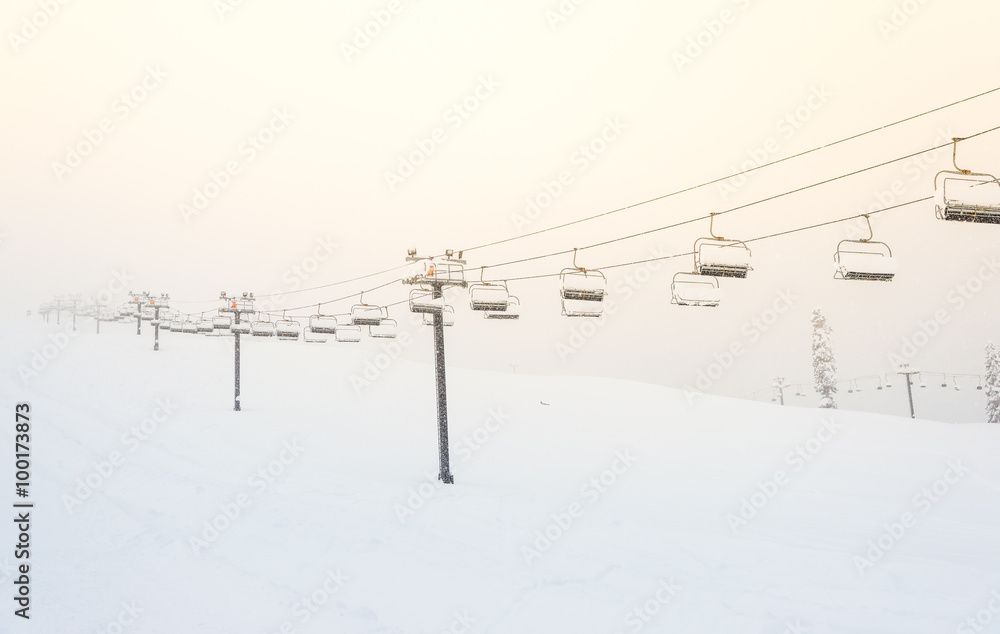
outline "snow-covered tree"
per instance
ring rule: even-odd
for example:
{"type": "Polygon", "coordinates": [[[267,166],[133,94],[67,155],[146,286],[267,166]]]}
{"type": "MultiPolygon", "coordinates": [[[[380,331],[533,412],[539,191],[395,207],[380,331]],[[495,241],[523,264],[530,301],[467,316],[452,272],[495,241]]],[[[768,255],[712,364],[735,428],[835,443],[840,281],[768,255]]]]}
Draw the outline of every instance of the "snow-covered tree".
{"type": "Polygon", "coordinates": [[[814,387],[821,396],[820,408],[838,408],[833,398],[838,390],[836,380],[836,364],[832,349],[831,338],[832,330],[828,324],[820,308],[814,308],[811,320],[813,325],[812,340],[812,346],[814,381],[814,387]]]}
{"type": "Polygon", "coordinates": [[[986,374],[984,382],[984,388],[987,400],[986,411],[987,423],[1000,423],[1000,348],[992,342],[989,342],[986,347],[986,374]]]}

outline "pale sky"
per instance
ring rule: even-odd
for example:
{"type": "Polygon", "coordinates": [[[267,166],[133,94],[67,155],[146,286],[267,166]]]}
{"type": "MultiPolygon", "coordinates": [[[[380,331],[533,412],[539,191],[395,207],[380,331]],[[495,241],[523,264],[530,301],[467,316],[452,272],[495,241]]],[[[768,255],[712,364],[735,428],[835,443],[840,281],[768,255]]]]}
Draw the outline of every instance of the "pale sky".
{"type": "MultiPolygon", "coordinates": [[[[575,1],[480,3],[429,0],[346,3],[245,0],[50,2],[7,0],[0,9],[0,144],[0,270],[4,319],[15,325],[54,293],[96,294],[124,271],[136,289],[167,293],[191,311],[212,310],[219,290],[265,294],[323,285],[402,264],[408,247],[427,254],[467,248],[598,214],[733,173],[751,156],[781,158],[999,87],[995,48],[996,2],[847,1],[834,3],[738,0],[710,3],[575,1]],[[547,204],[527,220],[526,199],[547,204]]],[[[746,280],[722,280],[726,298],[716,310],[670,306],[670,277],[691,267],[690,257],[664,261],[657,271],[627,267],[607,270],[617,308],[574,354],[564,354],[584,322],[559,316],[558,283],[553,278],[510,284],[524,308],[518,323],[490,323],[460,306],[457,326],[449,330],[449,363],[493,369],[608,376],[682,387],[736,343],[746,350],[708,391],[735,397],[768,384],[773,376],[810,377],[808,313],[822,305],[834,330],[835,350],[843,377],[890,372],[888,357],[939,313],[948,318],[913,356],[913,363],[929,371],[981,373],[984,343],[997,335],[1000,274],[982,263],[997,258],[1000,227],[938,221],[929,201],[872,217],[875,236],[890,244],[901,268],[889,284],[832,280],[832,255],[839,239],[858,236],[842,224],[752,244],[755,269],[746,280]],[[755,325],[777,301],[791,304],[764,332],[755,325]]],[[[467,254],[471,267],[566,250],[735,207],[1000,126],[999,92],[753,174],[729,192],[712,186],[579,225],[467,254]]],[[[950,151],[940,151],[719,217],[716,232],[744,240],[932,195],[934,173],[951,165],[950,151]]],[[[702,222],[581,252],[578,263],[591,268],[685,252],[709,228],[702,222]]],[[[961,144],[958,164],[979,171],[1000,172],[996,132],[961,144]]],[[[390,281],[392,274],[350,285],[281,296],[279,308],[313,304],[390,281]]],[[[572,258],[562,256],[486,272],[490,278],[558,273],[572,258]]],[[[396,284],[365,297],[371,304],[401,301],[408,288],[396,284]]],[[[898,412],[895,402],[867,407],[898,412]]]]}

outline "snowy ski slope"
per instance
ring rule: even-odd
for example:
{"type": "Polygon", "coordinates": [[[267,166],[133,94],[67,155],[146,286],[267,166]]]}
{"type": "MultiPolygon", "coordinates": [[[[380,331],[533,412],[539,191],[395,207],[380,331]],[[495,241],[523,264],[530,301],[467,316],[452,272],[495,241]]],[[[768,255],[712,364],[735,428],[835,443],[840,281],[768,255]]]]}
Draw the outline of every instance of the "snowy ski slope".
{"type": "MultiPolygon", "coordinates": [[[[6,368],[0,387],[4,409],[28,400],[34,411],[33,632],[261,633],[617,632],[910,634],[970,631],[966,618],[993,618],[990,594],[1000,588],[1000,504],[1000,427],[937,423],[850,412],[830,413],[707,397],[690,404],[681,392],[652,385],[608,380],[496,374],[448,368],[454,486],[438,486],[432,367],[409,360],[378,357],[380,375],[358,391],[349,380],[380,353],[374,343],[310,345],[244,338],[242,413],[232,412],[232,356],[224,339],[163,333],[161,352],[152,352],[151,333],[115,323],[74,337],[26,383],[17,374],[61,327],[32,322],[0,338],[6,368]]],[[[12,559],[6,546],[0,567],[5,594],[13,591],[12,559]]],[[[411,356],[430,358],[430,332],[420,332],[411,356]]],[[[12,603],[0,619],[0,631],[12,631],[12,603]]],[[[16,539],[9,521],[3,543],[16,539]]]]}

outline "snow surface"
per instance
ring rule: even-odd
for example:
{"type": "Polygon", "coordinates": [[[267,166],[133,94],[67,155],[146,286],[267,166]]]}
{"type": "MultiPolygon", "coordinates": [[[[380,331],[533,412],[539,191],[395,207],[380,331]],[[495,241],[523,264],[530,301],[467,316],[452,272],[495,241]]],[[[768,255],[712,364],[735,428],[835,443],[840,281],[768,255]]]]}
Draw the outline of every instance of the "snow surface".
{"type": "MultiPolygon", "coordinates": [[[[63,328],[32,323],[0,336],[5,365],[0,394],[6,412],[21,400],[33,407],[33,617],[28,632],[104,632],[132,603],[143,611],[124,632],[176,633],[373,632],[437,633],[455,631],[504,633],[667,632],[710,634],[807,632],[865,634],[950,632],[986,606],[1000,584],[1000,504],[1000,426],[945,424],[874,415],[780,407],[720,398],[689,398],[676,389],[604,379],[493,374],[448,367],[454,485],[438,487],[433,367],[392,357],[387,342],[312,345],[244,337],[241,412],[233,412],[231,338],[161,332],[161,351],[153,353],[150,332],[137,337],[127,324],[104,324],[100,337],[82,330],[25,386],[17,372],[63,328]],[[906,512],[916,519],[880,560],[860,574],[857,560],[906,512]],[[124,462],[82,503],[67,511],[65,500],[116,450],[124,462]],[[745,525],[732,529],[730,517],[781,469],[788,478],[745,525]],[[219,535],[196,552],[191,539],[239,499],[250,501],[219,535]],[[967,469],[926,512],[914,500],[958,461],[967,469]],[[129,431],[166,407],[172,411],[142,441],[129,431]],[[524,557],[545,530],[557,536],[539,557],[524,557]],[[793,459],[796,446],[817,450],[808,462],[793,459]],[[254,473],[270,467],[276,475],[265,487],[254,473]],[[330,574],[347,575],[339,589],[330,574]],[[589,482],[604,477],[603,493],[589,482]],[[315,594],[314,612],[302,602],[315,594]]],[[[417,333],[411,351],[430,358],[430,332],[417,333]]],[[[10,554],[0,556],[5,593],[13,592],[10,554]]],[[[9,520],[0,535],[9,554],[16,537],[9,520]]],[[[0,630],[15,631],[10,600],[0,630]]]]}

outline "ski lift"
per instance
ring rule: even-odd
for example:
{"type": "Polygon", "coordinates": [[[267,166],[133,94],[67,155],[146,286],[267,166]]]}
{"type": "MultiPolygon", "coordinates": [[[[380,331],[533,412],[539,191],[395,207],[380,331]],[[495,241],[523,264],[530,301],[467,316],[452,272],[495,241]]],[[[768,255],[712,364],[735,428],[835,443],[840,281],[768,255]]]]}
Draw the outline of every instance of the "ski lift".
{"type": "Polygon", "coordinates": [[[179,320],[175,320],[170,322],[169,331],[174,332],[183,332],[183,322],[179,320]]]}
{"type": "Polygon", "coordinates": [[[947,382],[947,375],[943,375],[941,387],[943,388],[947,388],[948,387],[947,382]]]}
{"type": "Polygon", "coordinates": [[[386,338],[388,339],[397,337],[397,322],[393,319],[385,318],[377,325],[369,326],[369,336],[373,338],[386,338]]]}
{"type": "Polygon", "coordinates": [[[746,278],[749,271],[753,270],[751,264],[751,252],[749,248],[743,241],[728,239],[715,235],[713,229],[715,212],[710,217],[710,237],[699,238],[694,245],[695,271],[700,275],[716,277],[741,278],[746,278]]]}
{"type": "MultiPolygon", "coordinates": [[[[454,307],[445,304],[444,309],[441,313],[444,326],[453,326],[455,322],[455,316],[454,307]]],[[[422,318],[424,325],[430,326],[434,325],[434,313],[424,313],[422,318]]]]}
{"type": "Polygon", "coordinates": [[[143,306],[140,311],[140,317],[142,321],[152,321],[155,316],[155,312],[153,308],[148,306],[143,306]]]}
{"type": "Polygon", "coordinates": [[[834,278],[846,280],[891,281],[895,275],[897,264],[888,245],[883,242],[873,241],[873,233],[869,216],[863,215],[867,222],[870,234],[869,238],[856,240],[843,240],[838,244],[834,259],[835,269],[834,278]]]}
{"type": "Polygon", "coordinates": [[[848,389],[848,393],[852,393],[856,390],[853,389],[853,382],[849,382],[848,389]]]}
{"type": "Polygon", "coordinates": [[[212,321],[213,329],[218,330],[229,330],[233,323],[232,317],[228,315],[219,315],[213,317],[212,321]]]}
{"type": "Polygon", "coordinates": [[[337,326],[335,334],[334,335],[337,342],[357,343],[361,341],[362,337],[362,331],[360,326],[348,325],[337,326]]]}
{"type": "Polygon", "coordinates": [[[461,251],[457,259],[453,257],[454,253],[452,250],[446,250],[444,258],[416,258],[416,250],[410,250],[408,259],[415,262],[414,266],[411,270],[414,283],[428,282],[432,281],[464,286],[465,282],[464,261],[461,260],[461,251]]]}
{"type": "Polygon", "coordinates": [[[562,315],[570,317],[599,317],[603,312],[607,291],[607,279],[600,271],[586,269],[577,265],[576,260],[577,249],[574,249],[573,267],[564,269],[560,273],[561,288],[560,293],[562,305],[562,315]]]}
{"type": "Polygon", "coordinates": [[[230,327],[230,331],[235,335],[247,335],[251,334],[252,327],[251,326],[251,322],[247,321],[239,321],[241,322],[233,323],[230,327]]]}
{"type": "Polygon", "coordinates": [[[483,280],[483,273],[486,267],[481,267],[481,281],[477,284],[473,284],[469,286],[469,298],[471,311],[506,311],[509,303],[509,292],[505,284],[488,283],[483,280]]]}
{"type": "Polygon", "coordinates": [[[353,306],[351,310],[351,324],[358,326],[377,326],[383,318],[383,310],[380,306],[364,304],[363,299],[363,291],[360,298],[360,303],[353,306]]]}
{"type": "Polygon", "coordinates": [[[886,375],[885,386],[888,389],[892,387],[891,378],[889,375],[886,375]]]}
{"type": "Polygon", "coordinates": [[[301,331],[301,324],[297,321],[285,318],[283,312],[283,317],[275,323],[275,332],[276,336],[279,340],[294,341],[298,341],[301,331]]]}
{"type": "Polygon", "coordinates": [[[976,391],[980,391],[983,390],[982,379],[980,376],[979,381],[979,382],[976,388],[978,390],[976,391]]]}
{"type": "Polygon", "coordinates": [[[232,313],[236,312],[248,314],[253,312],[254,298],[253,293],[243,293],[243,296],[239,298],[229,298],[224,291],[219,295],[223,303],[222,311],[232,313]]]}
{"type": "Polygon", "coordinates": [[[719,305],[722,299],[722,291],[720,287],[718,278],[701,275],[697,273],[687,273],[679,272],[674,275],[671,285],[671,303],[682,306],[700,306],[715,307],[719,305]]]}
{"type": "Polygon", "coordinates": [[[196,322],[189,319],[182,323],[182,332],[188,334],[198,334],[198,328],[196,322]]]}
{"type": "Polygon", "coordinates": [[[953,137],[953,164],[956,170],[944,170],[935,175],[935,213],[937,218],[950,221],[961,221],[979,223],[1000,223],[1000,181],[993,175],[982,173],[976,173],[957,167],[957,143],[963,139],[953,137]]]}
{"type": "Polygon", "coordinates": [[[924,388],[928,387],[927,386],[926,381],[923,379],[922,374],[918,373],[918,377],[920,381],[919,386],[919,387],[924,388]]]}
{"type": "Polygon", "coordinates": [[[313,334],[331,335],[335,333],[338,326],[338,322],[335,316],[329,315],[323,315],[321,312],[321,305],[318,305],[317,314],[310,316],[308,326],[313,334]]]}
{"type": "Polygon", "coordinates": [[[484,313],[484,319],[510,320],[515,320],[520,318],[520,304],[518,298],[515,296],[508,296],[508,301],[505,310],[499,311],[493,311],[491,310],[484,313]]]}
{"type": "Polygon", "coordinates": [[[958,378],[953,375],[953,387],[955,391],[960,391],[961,389],[959,385],[957,383],[957,379],[958,378]]]}
{"type": "Polygon", "coordinates": [[[444,310],[445,305],[443,296],[438,298],[433,298],[433,291],[422,288],[415,288],[410,291],[409,298],[409,303],[410,311],[415,313],[430,314],[439,313],[444,310]]]}
{"type": "Polygon", "coordinates": [[[307,327],[302,330],[302,337],[304,342],[309,343],[326,343],[328,339],[327,334],[315,332],[311,327],[307,327]]]}
{"type": "Polygon", "coordinates": [[[270,337],[275,335],[275,330],[274,323],[267,319],[259,319],[250,321],[251,335],[257,337],[270,337]]]}
{"type": "Polygon", "coordinates": [[[196,323],[196,328],[198,333],[212,333],[214,329],[212,321],[207,319],[199,319],[196,323]]]}

